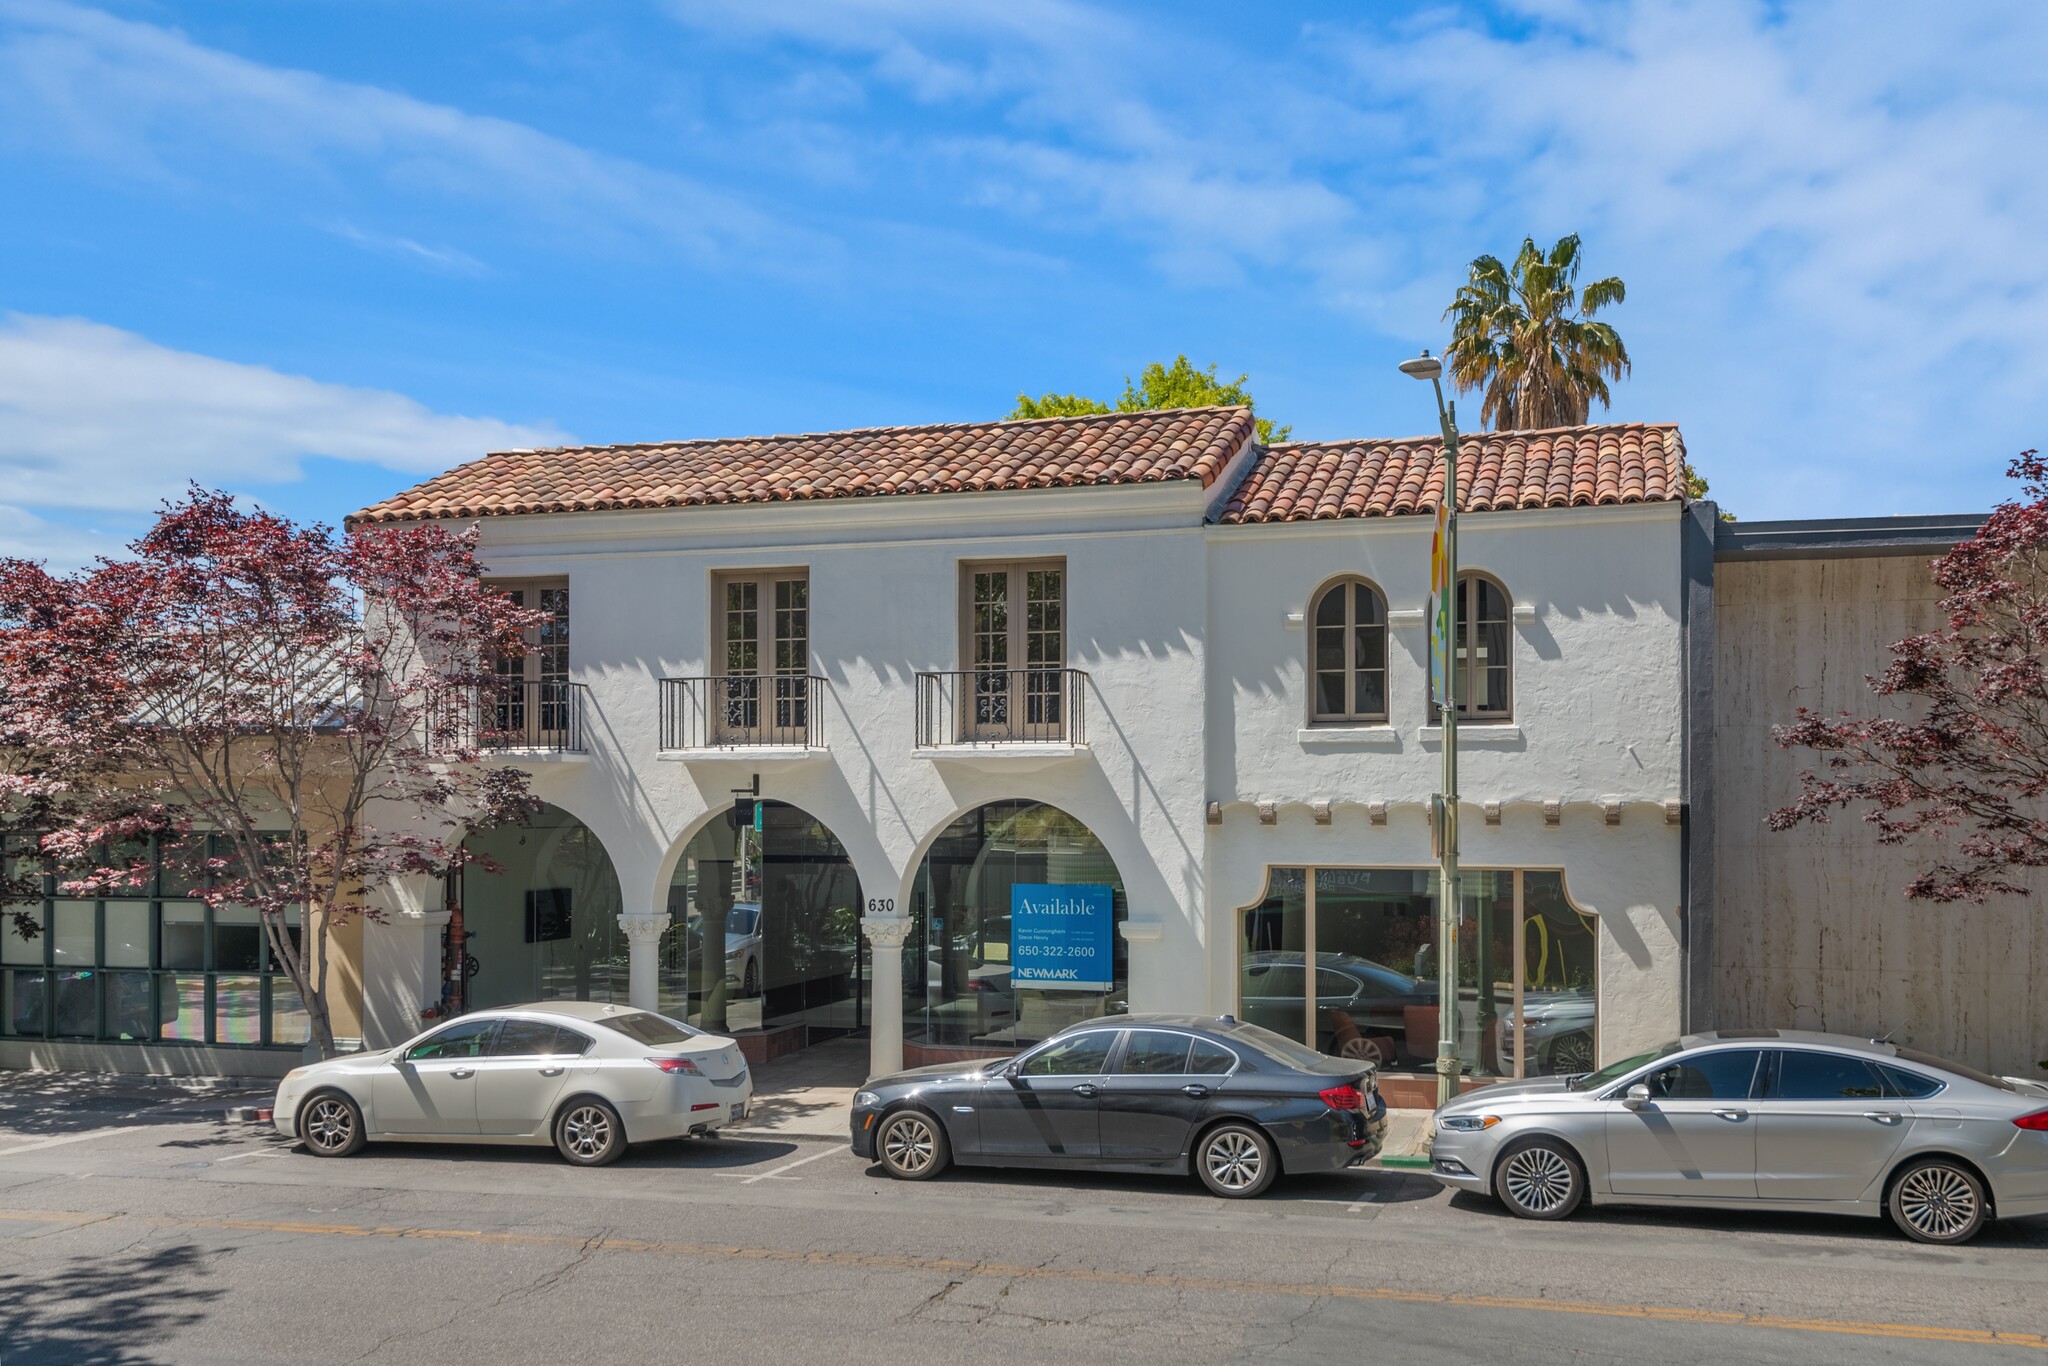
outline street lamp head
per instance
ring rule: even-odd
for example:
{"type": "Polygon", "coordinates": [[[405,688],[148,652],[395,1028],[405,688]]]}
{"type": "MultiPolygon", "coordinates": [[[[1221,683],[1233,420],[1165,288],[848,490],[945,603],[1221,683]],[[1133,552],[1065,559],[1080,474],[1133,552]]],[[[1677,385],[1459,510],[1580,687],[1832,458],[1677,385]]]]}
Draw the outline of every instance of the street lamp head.
{"type": "Polygon", "coordinates": [[[1431,356],[1425,348],[1419,357],[1403,361],[1399,367],[1402,372],[1414,379],[1432,381],[1440,379],[1442,372],[1442,365],[1439,359],[1431,356]]]}

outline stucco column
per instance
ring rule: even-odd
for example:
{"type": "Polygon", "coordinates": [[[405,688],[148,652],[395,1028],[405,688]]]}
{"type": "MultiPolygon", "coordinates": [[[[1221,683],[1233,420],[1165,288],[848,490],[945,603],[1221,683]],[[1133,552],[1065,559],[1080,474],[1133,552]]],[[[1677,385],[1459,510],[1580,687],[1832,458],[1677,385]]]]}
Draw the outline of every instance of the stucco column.
{"type": "Polygon", "coordinates": [[[668,915],[636,915],[620,914],[617,921],[627,937],[629,946],[629,1001],[635,1008],[650,1011],[658,1010],[659,997],[658,948],[660,939],[670,920],[668,915]]]}
{"type": "Polygon", "coordinates": [[[363,927],[363,1032],[366,1049],[390,1047],[417,1034],[429,1023],[420,1012],[440,1002],[441,935],[450,915],[443,902],[443,880],[433,876],[403,876],[367,889],[363,896],[366,922],[363,927]]]}
{"type": "Polygon", "coordinates": [[[906,916],[863,916],[860,927],[871,945],[870,965],[871,1009],[870,1015],[871,1047],[870,1076],[883,1076],[903,1069],[903,1018],[902,949],[913,922],[906,916]]]}

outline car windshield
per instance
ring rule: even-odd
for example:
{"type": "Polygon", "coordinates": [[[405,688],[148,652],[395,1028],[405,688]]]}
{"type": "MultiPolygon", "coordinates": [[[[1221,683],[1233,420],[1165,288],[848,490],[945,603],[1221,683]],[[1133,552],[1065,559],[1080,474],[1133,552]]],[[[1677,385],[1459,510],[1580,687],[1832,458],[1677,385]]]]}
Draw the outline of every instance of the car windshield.
{"type": "Polygon", "coordinates": [[[1898,1059],[1967,1079],[1981,1085],[2009,1092],[2018,1092],[2018,1087],[2004,1079],[1952,1061],[1904,1047],[1896,1047],[1895,1052],[1898,1059]]]}
{"type": "Polygon", "coordinates": [[[727,922],[727,934],[732,935],[752,935],[755,931],[759,912],[757,908],[735,906],[730,912],[727,922]]]}
{"type": "Polygon", "coordinates": [[[668,1018],[645,1012],[637,1012],[602,1020],[605,1026],[626,1035],[637,1042],[648,1045],[667,1045],[679,1043],[701,1036],[702,1032],[668,1018]]]}
{"type": "Polygon", "coordinates": [[[1256,1025],[1240,1023],[1230,1030],[1232,1039],[1242,1043],[1285,1065],[1307,1071],[1324,1071],[1343,1064],[1278,1033],[1256,1025]]]}
{"type": "Polygon", "coordinates": [[[1567,1086],[1571,1091],[1597,1089],[1617,1080],[1638,1068],[1679,1051],[1682,1045],[1675,1041],[1660,1048],[1639,1054],[1569,1080],[1567,1086]]]}

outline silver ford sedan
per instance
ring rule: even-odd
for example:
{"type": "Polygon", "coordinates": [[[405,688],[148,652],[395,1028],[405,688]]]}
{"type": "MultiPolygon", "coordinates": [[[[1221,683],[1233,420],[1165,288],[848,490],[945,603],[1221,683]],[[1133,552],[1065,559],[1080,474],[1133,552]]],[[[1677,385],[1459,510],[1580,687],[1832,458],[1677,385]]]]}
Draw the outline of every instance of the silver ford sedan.
{"type": "Polygon", "coordinates": [[[1994,1076],[1885,1042],[1812,1032],[1749,1030],[1698,1034],[1585,1075],[1495,1085],[1462,1097],[1437,1113],[1431,1153],[1432,1174],[1446,1186],[1494,1196],[1524,1219],[1562,1220],[1585,1203],[1656,1204],[1886,1216],[1910,1239],[1952,1245],[1973,1238],[1991,1218],[2048,1214],[2048,1084],[1994,1076]]]}
{"type": "Polygon", "coordinates": [[[753,1087],[739,1044],[653,1013],[622,1005],[558,1001],[469,1013],[390,1050],[337,1057],[289,1072],[277,1091],[272,1116],[279,1132],[319,1157],[347,1156],[371,1141],[554,1145],[565,1160],[580,1166],[600,1166],[621,1157],[629,1143],[706,1134],[747,1117],[753,1087]]]}

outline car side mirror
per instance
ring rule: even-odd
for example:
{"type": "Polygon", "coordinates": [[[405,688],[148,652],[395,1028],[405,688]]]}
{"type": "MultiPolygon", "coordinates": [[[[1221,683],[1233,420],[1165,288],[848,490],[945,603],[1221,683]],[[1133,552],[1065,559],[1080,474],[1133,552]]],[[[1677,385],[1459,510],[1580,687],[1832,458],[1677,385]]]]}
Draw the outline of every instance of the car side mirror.
{"type": "Polygon", "coordinates": [[[1647,1084],[1638,1083],[1629,1087],[1623,1099],[1624,1106],[1632,1110],[1642,1108],[1650,1103],[1651,1097],[1647,1084]]]}

